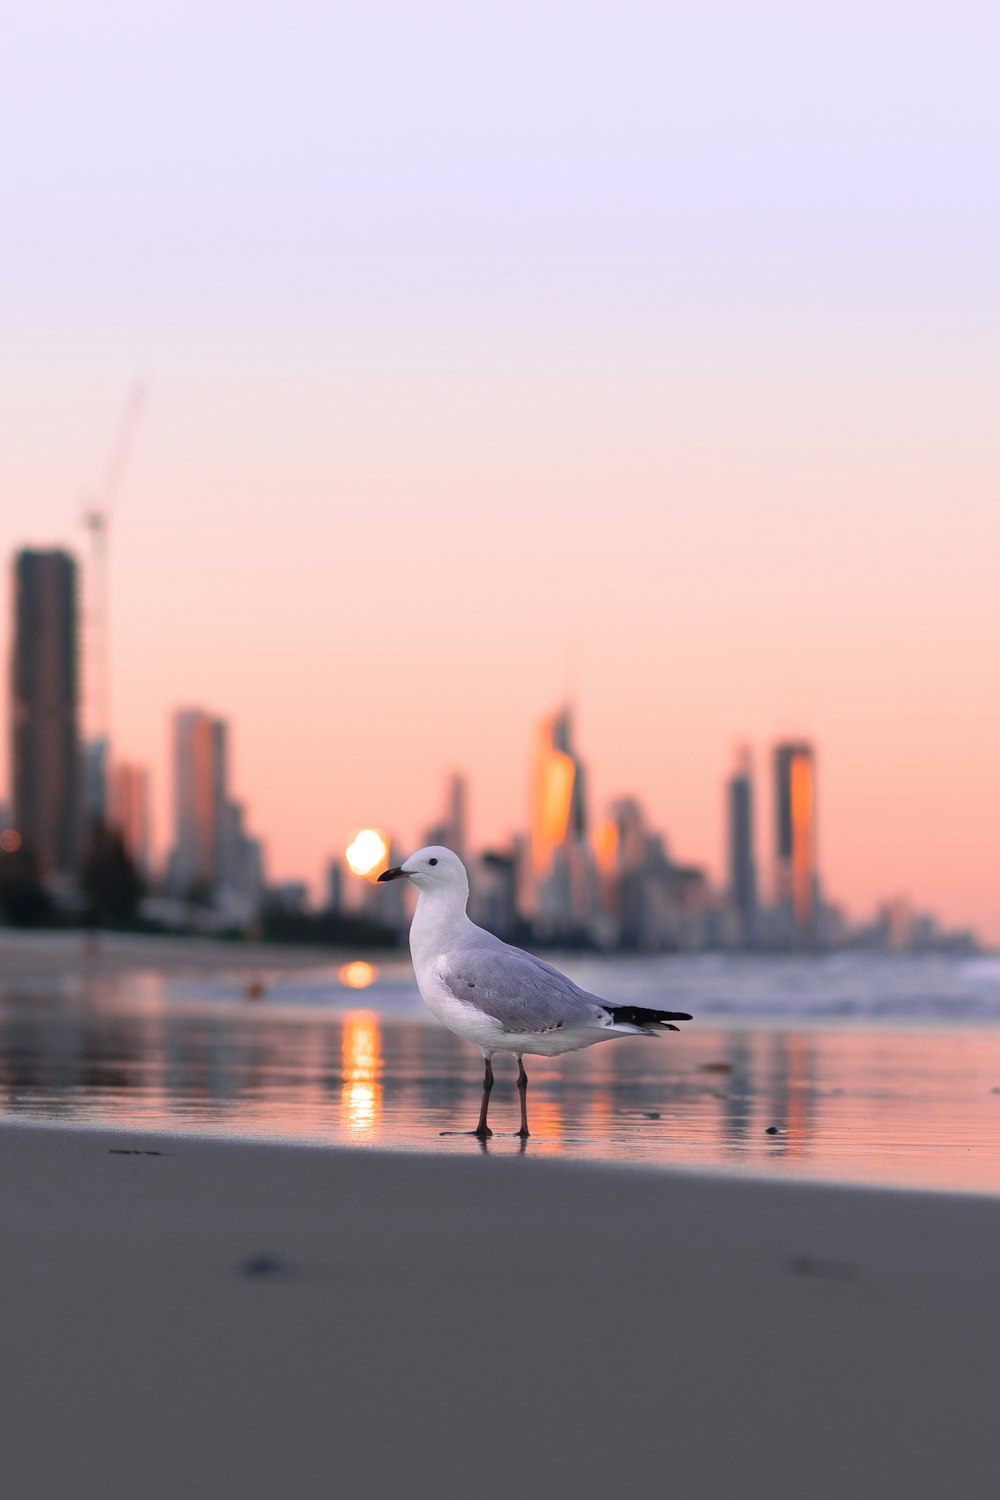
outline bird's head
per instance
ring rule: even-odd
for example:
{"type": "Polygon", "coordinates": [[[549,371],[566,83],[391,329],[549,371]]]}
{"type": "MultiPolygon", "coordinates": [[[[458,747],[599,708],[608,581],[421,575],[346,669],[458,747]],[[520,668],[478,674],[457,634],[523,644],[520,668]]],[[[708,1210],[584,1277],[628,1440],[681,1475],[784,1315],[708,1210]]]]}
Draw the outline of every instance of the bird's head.
{"type": "Polygon", "coordinates": [[[442,846],[427,846],[417,851],[406,859],[400,866],[386,870],[378,878],[380,883],[398,879],[407,879],[422,893],[454,893],[464,899],[468,899],[469,887],[466,869],[460,858],[452,851],[442,846]]]}

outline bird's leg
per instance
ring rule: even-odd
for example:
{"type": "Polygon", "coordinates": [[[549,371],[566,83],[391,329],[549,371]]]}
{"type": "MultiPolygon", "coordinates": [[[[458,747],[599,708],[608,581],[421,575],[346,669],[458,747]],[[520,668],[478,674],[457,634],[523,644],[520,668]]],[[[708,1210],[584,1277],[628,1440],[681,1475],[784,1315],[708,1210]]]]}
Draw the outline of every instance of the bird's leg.
{"type": "Polygon", "coordinates": [[[526,1099],[528,1079],[524,1068],[522,1056],[518,1056],[518,1071],[517,1084],[520,1100],[521,1125],[518,1133],[522,1139],[528,1138],[529,1134],[527,1119],[526,1099]]]}
{"type": "Polygon", "coordinates": [[[487,1056],[485,1060],[485,1068],[482,1099],[479,1120],[477,1127],[474,1134],[481,1138],[491,1137],[492,1133],[487,1124],[487,1116],[490,1096],[494,1082],[491,1058],[487,1056]]]}

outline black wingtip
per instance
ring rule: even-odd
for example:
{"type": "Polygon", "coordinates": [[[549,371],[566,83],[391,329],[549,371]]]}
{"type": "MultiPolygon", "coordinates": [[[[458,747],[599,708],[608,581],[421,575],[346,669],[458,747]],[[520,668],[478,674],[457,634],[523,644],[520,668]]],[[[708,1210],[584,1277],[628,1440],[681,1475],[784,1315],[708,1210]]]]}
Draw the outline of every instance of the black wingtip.
{"type": "Polygon", "coordinates": [[[617,1021],[638,1026],[659,1026],[663,1029],[676,1030],[680,1029],[672,1022],[691,1020],[692,1016],[688,1013],[661,1010],[637,1006],[610,1006],[606,1007],[611,1011],[617,1021]]]}

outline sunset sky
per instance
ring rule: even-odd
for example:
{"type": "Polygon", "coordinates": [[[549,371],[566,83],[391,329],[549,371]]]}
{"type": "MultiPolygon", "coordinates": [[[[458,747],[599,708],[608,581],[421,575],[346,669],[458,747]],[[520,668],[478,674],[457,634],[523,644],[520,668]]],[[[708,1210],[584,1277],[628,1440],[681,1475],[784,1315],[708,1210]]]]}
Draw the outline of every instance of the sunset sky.
{"type": "MultiPolygon", "coordinates": [[[[377,821],[407,845],[439,811],[448,770],[469,773],[474,841],[495,840],[524,825],[533,724],[570,696],[596,815],[614,794],[638,793],[679,858],[723,868],[722,784],[739,741],[753,744],[762,781],[777,736],[809,736],[818,744],[820,861],[826,890],[856,915],[899,892],[1000,943],[1000,198],[998,186],[1000,14],[981,4],[623,3],[352,3],[75,5],[36,0],[5,21],[0,156],[4,230],[0,284],[0,651],[9,654],[10,553],[22,544],[83,547],[82,497],[99,483],[131,381],[146,378],[151,392],[112,525],[113,735],[118,753],[152,766],[160,847],[168,837],[168,715],[176,706],[207,706],[234,723],[234,787],[268,846],[273,874],[313,878],[359,823],[377,821]]],[[[770,800],[761,786],[758,835],[764,877],[770,873],[770,800]]],[[[8,785],[5,693],[0,788],[8,785]]]]}

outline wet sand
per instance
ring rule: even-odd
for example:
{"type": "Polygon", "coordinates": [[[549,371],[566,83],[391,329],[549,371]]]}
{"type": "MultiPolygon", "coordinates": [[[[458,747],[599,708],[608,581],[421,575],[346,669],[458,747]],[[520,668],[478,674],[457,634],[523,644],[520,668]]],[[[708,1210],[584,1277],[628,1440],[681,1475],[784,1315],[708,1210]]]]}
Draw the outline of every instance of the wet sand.
{"type": "MultiPolygon", "coordinates": [[[[96,978],[0,980],[0,1116],[435,1154],[466,1153],[466,1141],[448,1133],[474,1124],[482,1097],[479,1054],[430,1018],[400,963],[398,976],[358,995],[341,987],[331,970],[284,975],[261,1000],[248,1001],[245,978],[227,971],[213,976],[112,975],[96,978]]],[[[739,1173],[990,1193],[1000,1190],[1000,1029],[995,1025],[897,1025],[748,1018],[739,1024],[693,1023],[682,1035],[654,1042],[641,1038],[529,1063],[530,1156],[739,1173]]],[[[491,1116],[498,1132],[514,1130],[518,1116],[513,1059],[498,1058],[491,1116]]],[[[489,1148],[495,1157],[514,1154],[519,1143],[499,1133],[489,1148]]]]}
{"type": "Polygon", "coordinates": [[[1000,1375],[999,1199],[775,1182],[481,1153],[473,1140],[467,1158],[265,1144],[5,1121],[0,1126],[4,1491],[23,1500],[71,1494],[83,1500],[176,1500],[176,1496],[315,1497],[671,1496],[675,1500],[984,1497],[995,1495],[996,1392],[1000,1375]]]}

